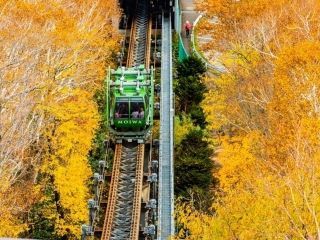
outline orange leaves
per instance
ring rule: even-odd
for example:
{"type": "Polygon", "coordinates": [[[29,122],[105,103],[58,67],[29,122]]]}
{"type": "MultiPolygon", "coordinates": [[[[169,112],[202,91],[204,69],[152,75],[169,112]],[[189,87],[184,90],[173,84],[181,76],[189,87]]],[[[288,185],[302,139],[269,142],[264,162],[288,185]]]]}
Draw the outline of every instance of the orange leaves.
{"type": "Polygon", "coordinates": [[[212,217],[202,213],[198,211],[191,206],[187,204],[178,202],[175,211],[176,212],[177,224],[181,228],[177,235],[178,235],[176,239],[180,239],[195,240],[199,239],[206,240],[217,239],[216,231],[219,231],[219,227],[215,223],[217,222],[212,221],[212,217]]]}
{"type": "Polygon", "coordinates": [[[261,24],[260,17],[264,15],[264,19],[269,19],[273,20],[274,17],[267,16],[270,11],[280,11],[282,7],[287,1],[283,0],[278,1],[266,0],[243,0],[239,1],[235,0],[217,0],[219,1],[210,0],[208,1],[199,1],[198,6],[199,9],[205,12],[208,18],[218,17],[218,22],[214,26],[215,32],[220,34],[212,34],[213,40],[212,45],[224,50],[230,47],[232,43],[240,43],[244,39],[258,34],[260,30],[264,31],[274,25],[272,24],[263,27],[266,29],[258,29],[261,24]],[[254,28],[256,31],[252,33],[246,32],[254,28]]]}
{"type": "Polygon", "coordinates": [[[199,8],[205,12],[209,18],[216,16],[218,20],[217,24],[213,24],[214,34],[212,30],[212,36],[214,40],[211,45],[222,50],[231,49],[233,44],[249,45],[267,55],[271,57],[275,57],[275,52],[284,45],[291,45],[303,40],[314,40],[318,38],[319,28],[319,2],[314,0],[305,1],[299,0],[290,1],[282,0],[278,1],[266,0],[246,0],[236,1],[226,0],[210,1],[200,1],[199,8]]]}
{"type": "MultiPolygon", "coordinates": [[[[86,92],[77,88],[71,96],[58,103],[52,103],[53,105],[48,108],[48,113],[53,117],[56,124],[56,128],[54,132],[54,137],[57,139],[56,146],[53,146],[63,158],[68,158],[68,154],[72,154],[72,150],[75,146],[79,145],[76,152],[85,157],[91,145],[91,140],[98,124],[99,117],[97,111],[97,107],[95,103],[90,100],[90,95],[86,92]]],[[[52,129],[48,129],[50,136],[52,129]]]]}
{"type": "Polygon", "coordinates": [[[265,123],[264,118],[266,105],[269,100],[270,89],[267,65],[263,62],[263,58],[253,49],[237,46],[233,50],[224,52],[221,56],[222,61],[228,70],[217,77],[206,81],[212,85],[212,89],[206,94],[206,98],[203,102],[203,107],[208,119],[210,129],[215,130],[223,128],[227,128],[232,131],[240,131],[245,132],[262,128],[265,123]]]}
{"type": "Polygon", "coordinates": [[[1,214],[0,223],[0,236],[11,236],[18,237],[22,233],[28,229],[27,222],[23,221],[23,217],[26,218],[29,209],[32,204],[38,199],[40,194],[34,190],[32,185],[32,181],[26,178],[21,181],[17,184],[9,186],[4,186],[5,182],[1,175],[0,180],[0,216],[1,214]]]}
{"type": "MultiPolygon", "coordinates": [[[[320,43],[302,42],[295,46],[286,48],[280,53],[276,65],[274,81],[274,93],[273,98],[268,107],[270,128],[270,132],[269,149],[276,154],[281,152],[282,157],[281,161],[292,157],[291,152],[297,150],[297,141],[302,141],[309,146],[311,152],[318,149],[316,137],[316,133],[320,131],[318,122],[319,114],[319,107],[318,100],[320,96],[319,89],[320,85],[319,76],[320,76],[319,65],[320,43]]],[[[279,159],[279,156],[270,155],[270,157],[279,159]]]]}
{"type": "Polygon", "coordinates": [[[222,135],[222,149],[217,158],[222,165],[218,174],[222,192],[214,206],[217,214],[209,220],[214,224],[221,227],[222,231],[214,230],[215,239],[319,239],[320,197],[319,185],[320,181],[320,146],[319,142],[320,130],[320,79],[320,45],[318,40],[320,29],[319,1],[310,0],[278,1],[259,0],[249,1],[222,1],[207,1],[209,16],[218,15],[219,24],[214,28],[215,40],[220,41],[221,60],[226,68],[225,72],[218,76],[209,80],[210,88],[203,103],[210,129],[222,135]]]}
{"type": "Polygon", "coordinates": [[[59,203],[63,208],[63,217],[55,218],[55,233],[61,236],[68,234],[76,236],[80,236],[80,224],[87,221],[87,209],[86,209],[88,194],[87,182],[92,174],[87,159],[87,155],[90,149],[92,140],[98,125],[99,118],[96,104],[92,101],[92,94],[82,89],[75,89],[67,92],[69,96],[58,102],[48,102],[48,106],[45,111],[53,118],[52,123],[46,130],[46,135],[49,141],[50,152],[48,154],[47,159],[42,166],[42,172],[53,176],[55,189],[60,199],[59,203]]]}
{"type": "Polygon", "coordinates": [[[219,155],[218,161],[221,165],[221,169],[218,173],[219,180],[221,185],[221,189],[226,193],[233,190],[235,187],[245,189],[250,187],[250,182],[252,182],[252,174],[251,170],[259,168],[259,164],[256,160],[256,149],[259,145],[260,140],[261,142],[261,137],[258,132],[253,132],[244,137],[236,137],[224,140],[222,144],[222,149],[219,155]]]}
{"type": "MultiPolygon", "coordinates": [[[[36,188],[42,194],[49,194],[45,196],[39,196],[30,190],[32,202],[18,201],[14,191],[9,193],[7,197],[17,204],[14,212],[0,210],[1,220],[9,222],[0,226],[18,226],[20,230],[12,227],[12,231],[4,233],[0,231],[0,235],[16,236],[25,226],[23,221],[18,220],[36,200],[47,201],[51,204],[47,209],[43,209],[44,216],[55,228],[54,232],[62,236],[68,234],[74,237],[80,234],[80,224],[87,220],[86,204],[88,196],[87,182],[91,172],[87,157],[99,120],[98,112],[94,97],[95,92],[103,87],[106,66],[112,62],[111,56],[118,46],[118,35],[112,22],[117,20],[119,13],[116,0],[106,1],[51,0],[47,1],[42,0],[30,1],[20,0],[16,1],[0,1],[0,69],[1,88],[0,95],[1,108],[0,147],[0,185],[6,190],[10,187],[14,190],[20,191],[15,182],[29,183],[30,187],[38,180],[36,188]],[[54,193],[47,193],[49,185],[54,193]],[[54,196],[59,199],[50,199],[54,196]]],[[[5,196],[0,186],[0,204],[5,196]]],[[[9,207],[7,203],[2,206],[9,207]]]]}

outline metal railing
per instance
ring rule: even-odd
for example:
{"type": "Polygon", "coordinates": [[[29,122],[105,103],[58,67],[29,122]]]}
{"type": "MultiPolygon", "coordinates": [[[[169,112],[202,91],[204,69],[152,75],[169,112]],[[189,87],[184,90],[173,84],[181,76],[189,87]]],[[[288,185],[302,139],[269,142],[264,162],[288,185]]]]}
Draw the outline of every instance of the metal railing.
{"type": "Polygon", "coordinates": [[[197,46],[196,41],[195,32],[196,32],[195,30],[198,23],[203,16],[201,13],[195,21],[194,20],[193,26],[193,30],[191,36],[191,42],[193,55],[194,53],[198,58],[202,60],[206,67],[206,69],[211,70],[215,72],[221,73],[224,72],[224,68],[221,66],[214,65],[212,64],[205,58],[203,56],[198,50],[196,46],[197,46]]]}
{"type": "Polygon", "coordinates": [[[169,237],[174,235],[174,206],[173,169],[173,121],[174,115],[172,73],[172,45],[171,16],[165,17],[163,14],[162,32],[161,77],[161,94],[160,135],[159,171],[159,211],[158,234],[158,240],[167,240],[169,237]]]}

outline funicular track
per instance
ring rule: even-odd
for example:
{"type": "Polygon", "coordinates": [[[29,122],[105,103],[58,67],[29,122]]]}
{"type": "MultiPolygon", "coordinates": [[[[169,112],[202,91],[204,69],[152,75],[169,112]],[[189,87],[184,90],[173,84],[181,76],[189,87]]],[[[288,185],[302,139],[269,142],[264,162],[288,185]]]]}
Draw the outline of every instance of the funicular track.
{"type": "Polygon", "coordinates": [[[136,6],[136,13],[133,20],[132,24],[131,29],[129,48],[127,60],[127,67],[130,67],[142,64],[146,64],[145,65],[147,69],[149,67],[150,51],[150,43],[151,29],[152,25],[151,20],[152,19],[148,10],[148,0],[138,0],[136,6]]]}
{"type": "MultiPolygon", "coordinates": [[[[88,201],[89,215],[89,224],[82,225],[82,240],[86,240],[88,236],[94,236],[94,239],[113,240],[152,240],[156,239],[163,240],[168,238],[173,232],[173,187],[172,183],[173,173],[172,164],[173,126],[172,122],[173,118],[172,89],[171,36],[171,17],[162,14],[169,11],[168,2],[156,1],[161,5],[154,5],[154,1],[144,0],[136,0],[136,7],[134,15],[124,16],[124,20],[126,28],[122,44],[123,49],[118,58],[121,67],[124,62],[127,68],[134,69],[138,72],[137,76],[139,77],[139,65],[143,64],[147,72],[154,72],[149,70],[151,50],[151,42],[155,43],[153,49],[154,53],[152,63],[154,67],[159,59],[157,50],[158,18],[162,19],[161,28],[161,85],[166,86],[161,89],[161,106],[169,106],[165,112],[161,111],[160,120],[160,141],[151,139],[150,132],[130,138],[125,135],[118,134],[112,139],[116,141],[111,177],[108,171],[109,146],[113,141],[106,141],[106,158],[99,162],[99,172],[94,174],[94,198],[88,201]],[[155,27],[153,37],[152,17],[154,17],[155,27]],[[127,31],[131,33],[129,43],[127,39],[127,31]],[[172,119],[170,124],[163,120],[172,119]],[[131,29],[127,29],[127,25],[131,25],[131,29]],[[168,143],[168,137],[172,140],[168,143]],[[160,9],[162,17],[159,13],[160,9]]],[[[110,81],[110,70],[107,76],[107,86],[110,81]]],[[[151,83],[152,97],[154,89],[151,83]]],[[[150,101],[150,107],[154,103],[150,101]]],[[[153,84],[153,74],[151,78],[153,84]]]]}
{"type": "Polygon", "coordinates": [[[107,209],[101,239],[110,239],[114,240],[123,239],[138,239],[140,214],[141,194],[143,175],[144,144],[131,144],[128,146],[124,146],[121,144],[117,144],[115,152],[112,178],[109,193],[107,209]]]}
{"type": "MultiPolygon", "coordinates": [[[[106,159],[99,162],[99,172],[94,174],[94,187],[95,193],[94,198],[88,201],[89,215],[89,224],[82,225],[82,240],[86,240],[88,236],[94,236],[94,239],[133,240],[152,240],[156,239],[163,240],[167,239],[174,234],[173,203],[173,118],[174,110],[172,86],[172,68],[171,27],[171,14],[167,3],[160,8],[162,17],[154,5],[149,9],[148,4],[155,2],[147,0],[137,0],[135,16],[124,17],[126,27],[131,22],[129,45],[127,39],[127,29],[124,35],[123,48],[118,58],[121,67],[126,60],[126,66],[138,72],[137,76],[139,77],[139,65],[143,63],[149,72],[152,34],[152,13],[156,24],[153,42],[154,46],[153,65],[155,66],[158,60],[157,44],[158,24],[159,16],[162,21],[161,26],[161,92],[160,96],[161,106],[166,106],[160,110],[160,141],[154,140],[147,133],[145,136],[139,135],[130,140],[126,137],[131,135],[115,134],[116,147],[115,146],[112,176],[107,171],[108,167],[109,145],[112,141],[106,141],[106,159]],[[150,13],[150,9],[155,10],[150,13]],[[111,182],[107,179],[111,177],[111,182]]],[[[110,71],[108,71],[107,84],[110,84],[110,71]]],[[[153,84],[150,91],[154,91],[153,84]]],[[[150,101],[150,108],[154,103],[150,101]]]]}
{"type": "MultiPolygon", "coordinates": [[[[144,143],[133,142],[129,143],[116,143],[111,180],[108,196],[106,211],[102,230],[101,239],[106,240],[136,240],[139,238],[141,206],[142,192],[144,169],[145,147],[144,143]]],[[[138,66],[136,65],[145,64],[146,68],[149,69],[150,58],[152,22],[148,7],[148,0],[137,0],[136,8],[136,12],[132,22],[127,60],[127,67],[138,66]]]]}

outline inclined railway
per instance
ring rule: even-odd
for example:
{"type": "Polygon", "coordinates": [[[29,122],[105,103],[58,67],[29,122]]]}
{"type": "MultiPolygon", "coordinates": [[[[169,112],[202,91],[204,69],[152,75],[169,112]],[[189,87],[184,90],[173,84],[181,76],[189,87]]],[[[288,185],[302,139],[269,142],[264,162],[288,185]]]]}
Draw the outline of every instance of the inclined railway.
{"type": "MultiPolygon", "coordinates": [[[[159,239],[166,239],[174,233],[173,228],[173,122],[172,77],[171,20],[169,6],[169,2],[157,0],[137,0],[135,4],[135,12],[130,16],[126,16],[124,20],[126,28],[124,34],[123,46],[127,51],[123,50],[119,58],[120,65],[125,64],[126,68],[140,76],[144,74],[151,75],[150,64],[156,65],[156,52],[158,48],[159,32],[161,36],[161,105],[165,107],[160,110],[160,141],[152,139],[152,124],[149,130],[145,130],[143,137],[140,132],[133,137],[129,134],[120,134],[113,136],[114,150],[114,155],[112,163],[112,171],[108,173],[108,156],[110,155],[111,141],[106,141],[107,148],[106,159],[99,162],[99,171],[94,174],[94,199],[89,200],[89,225],[82,225],[82,239],[122,240],[159,239]],[[157,30],[157,25],[162,26],[162,32],[157,30]],[[140,65],[144,65],[146,70],[139,70],[140,65]]],[[[121,81],[119,89],[126,85],[131,86],[129,82],[121,81]]],[[[137,92],[141,91],[139,83],[135,83],[137,92]]],[[[119,74],[125,77],[124,70],[119,70],[119,74]]],[[[146,81],[152,89],[151,93],[153,94],[153,84],[146,81]]],[[[146,105],[144,111],[148,110],[146,105]]],[[[153,111],[149,110],[153,114],[153,111]]]]}
{"type": "Polygon", "coordinates": [[[113,170],[109,192],[108,203],[105,218],[101,239],[110,239],[114,240],[119,239],[138,239],[139,233],[140,212],[143,175],[144,150],[144,144],[133,145],[129,146],[124,146],[121,144],[117,144],[116,146],[113,170]]]}

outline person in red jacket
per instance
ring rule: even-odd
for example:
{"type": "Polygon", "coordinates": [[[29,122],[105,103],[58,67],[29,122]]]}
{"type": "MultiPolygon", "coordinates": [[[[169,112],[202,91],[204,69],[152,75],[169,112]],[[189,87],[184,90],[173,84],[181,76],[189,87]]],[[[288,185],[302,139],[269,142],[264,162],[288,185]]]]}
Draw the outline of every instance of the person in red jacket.
{"type": "Polygon", "coordinates": [[[187,20],[184,27],[185,27],[186,35],[186,37],[189,37],[190,33],[190,31],[192,28],[192,27],[191,23],[187,20]]]}

